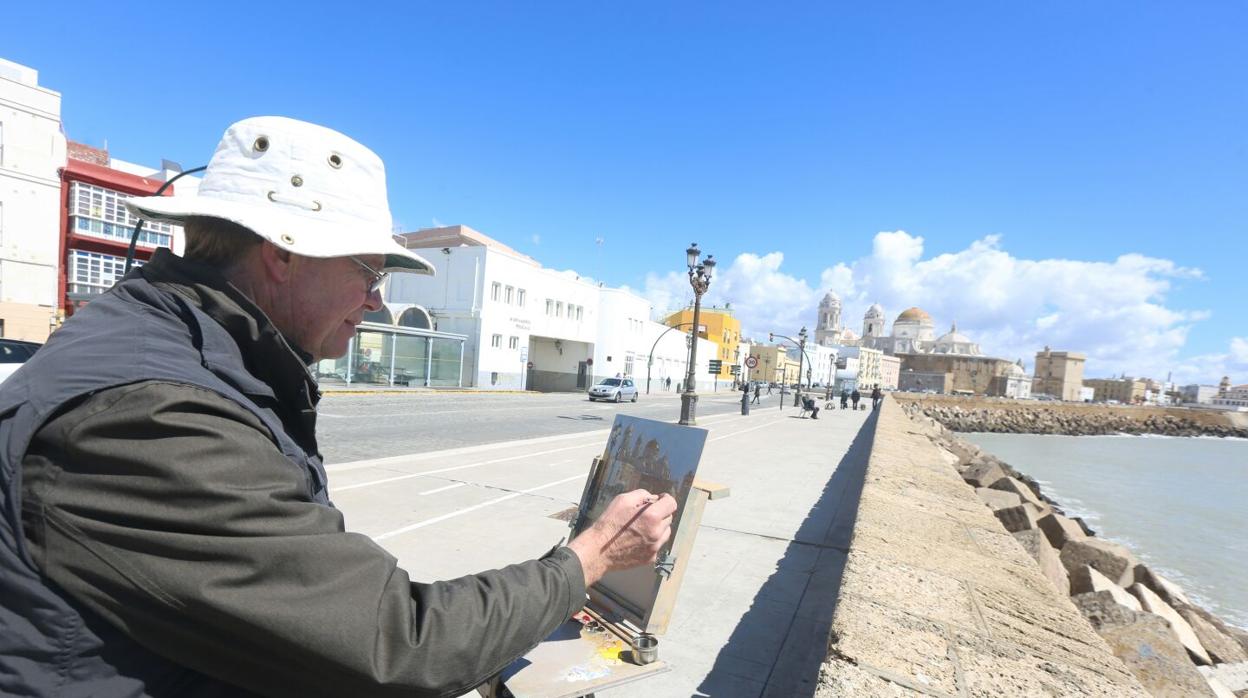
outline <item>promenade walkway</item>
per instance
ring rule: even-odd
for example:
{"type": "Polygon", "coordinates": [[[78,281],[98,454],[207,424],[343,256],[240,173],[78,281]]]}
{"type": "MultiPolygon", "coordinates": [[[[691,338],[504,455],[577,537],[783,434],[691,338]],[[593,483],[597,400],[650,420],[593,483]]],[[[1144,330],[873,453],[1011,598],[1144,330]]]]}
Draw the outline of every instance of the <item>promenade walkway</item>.
{"type": "MultiPolygon", "coordinates": [[[[796,418],[796,409],[756,409],[749,417],[724,413],[699,420],[710,433],[698,477],[731,487],[731,497],[709,503],[668,632],[662,639],[661,657],[672,665],[672,673],[599,694],[605,696],[810,696],[826,653],[828,631],[870,447],[872,412],[825,411],[817,421],[796,418]]],[[[333,465],[329,466],[331,497],[345,515],[349,529],[369,535],[396,555],[415,581],[450,578],[539,556],[567,532],[566,522],[552,517],[578,502],[592,457],[601,453],[608,433],[604,430],[333,465]]]]}

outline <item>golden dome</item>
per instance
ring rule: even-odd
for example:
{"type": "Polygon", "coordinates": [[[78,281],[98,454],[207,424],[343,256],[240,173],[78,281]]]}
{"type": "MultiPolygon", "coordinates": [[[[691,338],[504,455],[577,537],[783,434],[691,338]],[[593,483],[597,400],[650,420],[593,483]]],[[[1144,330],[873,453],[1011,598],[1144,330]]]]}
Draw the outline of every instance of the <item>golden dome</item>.
{"type": "Polygon", "coordinates": [[[905,323],[910,322],[924,324],[932,324],[933,321],[930,315],[918,307],[912,307],[900,313],[895,322],[900,322],[905,323]]]}

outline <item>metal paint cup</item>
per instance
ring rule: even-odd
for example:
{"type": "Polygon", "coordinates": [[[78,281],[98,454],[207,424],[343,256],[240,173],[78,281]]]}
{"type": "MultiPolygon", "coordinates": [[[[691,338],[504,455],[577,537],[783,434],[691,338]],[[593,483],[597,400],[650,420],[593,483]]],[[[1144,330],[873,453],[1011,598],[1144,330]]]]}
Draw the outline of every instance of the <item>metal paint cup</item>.
{"type": "Polygon", "coordinates": [[[657,661],[658,655],[658,640],[653,635],[645,634],[641,634],[632,641],[633,655],[638,665],[645,665],[657,661]]]}

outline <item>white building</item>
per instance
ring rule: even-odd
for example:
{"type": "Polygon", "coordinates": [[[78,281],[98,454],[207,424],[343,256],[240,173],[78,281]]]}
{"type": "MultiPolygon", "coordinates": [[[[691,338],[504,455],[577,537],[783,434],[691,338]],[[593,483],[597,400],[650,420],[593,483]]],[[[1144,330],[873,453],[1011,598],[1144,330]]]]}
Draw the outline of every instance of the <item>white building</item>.
{"type": "Polygon", "coordinates": [[[0,336],[43,342],[55,325],[58,301],[58,260],[60,243],[61,185],[59,170],[66,164],[66,140],[61,128],[61,94],[38,85],[38,71],[0,58],[0,336]]]}
{"type": "MultiPolygon", "coordinates": [[[[803,384],[825,386],[830,384],[835,380],[836,363],[839,357],[839,347],[819,344],[812,344],[808,342],[805,347],[805,353],[801,360],[804,364],[802,368],[802,380],[803,384]]],[[[791,360],[798,361],[800,351],[795,347],[789,347],[785,352],[791,360]]]]}
{"type": "Polygon", "coordinates": [[[867,392],[877,385],[884,387],[883,362],[883,352],[877,349],[858,346],[838,346],[834,348],[838,353],[835,389],[839,391],[843,387],[851,391],[856,388],[863,392],[867,392]]]}
{"type": "Polygon", "coordinates": [[[1212,400],[1218,396],[1218,387],[1211,385],[1193,384],[1181,387],[1181,399],[1184,404],[1212,404],[1212,400]]]}
{"type": "Polygon", "coordinates": [[[1210,404],[1218,407],[1239,409],[1242,408],[1248,408],[1248,384],[1244,384],[1226,388],[1216,397],[1212,398],[1210,404]]]}
{"type": "MultiPolygon", "coordinates": [[[[402,274],[392,276],[385,294],[387,308],[367,319],[464,335],[463,386],[551,391],[585,390],[599,379],[620,375],[635,378],[644,395],[647,370],[651,373],[652,390],[683,382],[687,365],[687,335],[650,320],[650,304],[644,299],[621,289],[603,288],[580,278],[574,272],[546,269],[535,260],[469,227],[457,225],[423,230],[401,236],[409,248],[417,249],[437,267],[437,276],[402,274]]],[[[711,389],[713,381],[706,369],[717,348],[713,342],[698,339],[697,390],[711,389]]]]}

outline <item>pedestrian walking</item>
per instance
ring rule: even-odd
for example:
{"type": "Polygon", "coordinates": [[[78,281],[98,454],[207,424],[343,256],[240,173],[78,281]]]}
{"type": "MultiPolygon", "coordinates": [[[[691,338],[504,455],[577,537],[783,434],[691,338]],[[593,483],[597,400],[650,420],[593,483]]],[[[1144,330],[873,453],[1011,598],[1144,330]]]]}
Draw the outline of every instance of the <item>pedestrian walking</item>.
{"type": "Polygon", "coordinates": [[[665,380],[665,387],[668,391],[669,390],[671,389],[671,380],[669,376],[665,380]]]}
{"type": "Polygon", "coordinates": [[[847,388],[843,388],[841,392],[840,401],[840,406],[842,410],[847,409],[850,395],[847,388]]]}
{"type": "Polygon", "coordinates": [[[874,386],[871,394],[872,402],[872,411],[877,410],[882,402],[882,392],[878,384],[874,386]]]}
{"type": "Polygon", "coordinates": [[[768,389],[767,394],[770,395],[772,394],[772,385],[770,382],[768,385],[768,389]]]}
{"type": "Polygon", "coordinates": [[[851,394],[851,400],[855,411],[859,409],[859,404],[861,397],[859,390],[856,387],[851,394]]]}
{"type": "Polygon", "coordinates": [[[750,404],[756,404],[760,402],[761,385],[756,383],[754,387],[754,393],[753,398],[750,404]]]}

